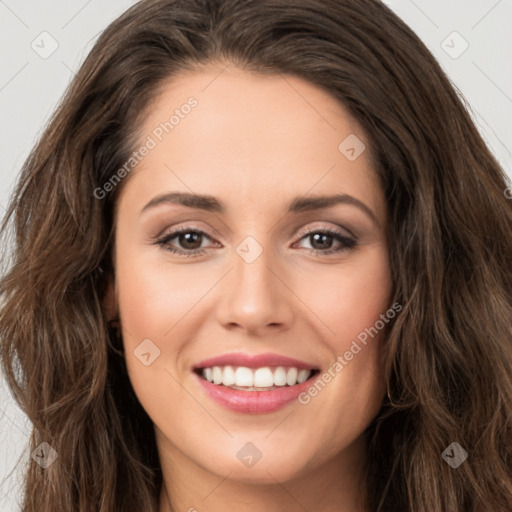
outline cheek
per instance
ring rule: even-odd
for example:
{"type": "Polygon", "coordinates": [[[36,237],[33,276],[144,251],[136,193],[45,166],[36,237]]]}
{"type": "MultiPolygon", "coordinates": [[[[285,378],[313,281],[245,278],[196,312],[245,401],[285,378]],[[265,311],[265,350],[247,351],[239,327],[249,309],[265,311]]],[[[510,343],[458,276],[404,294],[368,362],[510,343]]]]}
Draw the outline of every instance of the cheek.
{"type": "Polygon", "coordinates": [[[117,259],[116,266],[118,289],[119,308],[122,315],[123,325],[131,338],[144,337],[164,339],[180,319],[184,317],[191,308],[207,290],[207,283],[201,283],[196,280],[192,271],[185,269],[170,271],[168,262],[162,256],[155,258],[152,254],[158,254],[154,247],[137,251],[128,249],[117,259]]]}
{"type": "Polygon", "coordinates": [[[219,278],[210,266],[204,264],[201,269],[194,265],[178,265],[170,263],[164,251],[151,246],[147,248],[134,247],[133,242],[120,236],[118,240],[119,249],[116,265],[118,304],[123,330],[123,341],[128,374],[136,395],[146,411],[154,421],[159,420],[165,425],[173,425],[173,429],[178,428],[182,420],[165,409],[171,395],[174,402],[179,403],[182,415],[186,415],[198,407],[178,382],[190,378],[187,358],[183,357],[204,321],[203,317],[212,306],[208,299],[208,294],[219,278]]]}
{"type": "Polygon", "coordinates": [[[169,428],[177,429],[189,409],[184,404],[192,405],[176,380],[180,380],[180,374],[176,370],[176,363],[179,359],[182,348],[187,345],[187,332],[183,330],[187,322],[180,322],[190,308],[188,298],[192,292],[180,280],[178,274],[171,284],[166,282],[163,275],[148,265],[130,266],[130,260],[120,261],[118,276],[118,286],[119,308],[121,314],[126,365],[129,378],[137,398],[154,423],[160,421],[169,428]],[[173,402],[180,403],[181,416],[177,419],[169,405],[171,396],[173,402]]]}
{"type": "Polygon", "coordinates": [[[321,383],[304,398],[304,404],[313,416],[322,415],[325,410],[331,411],[327,427],[338,431],[341,439],[355,434],[365,428],[378,411],[385,391],[385,385],[380,362],[383,337],[395,314],[393,310],[389,316],[392,285],[387,248],[376,244],[364,252],[360,257],[333,272],[333,266],[315,280],[316,287],[302,292],[308,296],[308,304],[318,315],[328,330],[323,339],[330,353],[331,360],[321,383]]]}
{"type": "Polygon", "coordinates": [[[333,266],[327,267],[316,275],[314,280],[309,282],[302,288],[302,293],[311,309],[316,312],[324,325],[328,329],[326,338],[336,353],[343,353],[352,340],[367,329],[373,326],[379,319],[381,314],[385,314],[390,305],[392,283],[386,246],[376,245],[367,250],[357,258],[347,261],[347,265],[333,266]]]}

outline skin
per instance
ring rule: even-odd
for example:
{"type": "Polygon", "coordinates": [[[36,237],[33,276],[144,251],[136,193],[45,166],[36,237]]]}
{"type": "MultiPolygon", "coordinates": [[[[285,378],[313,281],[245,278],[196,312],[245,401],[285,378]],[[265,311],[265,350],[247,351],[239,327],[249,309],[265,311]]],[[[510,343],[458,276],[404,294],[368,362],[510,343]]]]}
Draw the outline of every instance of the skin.
{"type": "Polygon", "coordinates": [[[229,352],[256,354],[271,352],[301,359],[325,371],[349,348],[353,340],[390,308],[391,277],[385,233],[386,209],[384,196],[369,159],[369,147],[354,161],[349,161],[337,147],[351,133],[366,143],[363,131],[337,100],[307,81],[288,75],[260,75],[231,66],[212,63],[195,71],[185,71],[165,86],[152,104],[140,132],[142,141],[192,95],[199,103],[139,164],[122,188],[116,212],[114,308],[119,312],[130,380],[140,402],[153,421],[164,477],[159,512],[182,511],[333,511],[352,512],[364,510],[361,471],[366,449],[361,434],[378,412],[386,387],[380,368],[381,332],[372,339],[322,391],[305,406],[296,401],[275,412],[255,415],[233,412],[210,400],[190,369],[199,361],[229,352]],[[212,195],[227,206],[223,214],[167,203],[140,212],[155,196],[173,191],[212,195]],[[364,210],[348,203],[300,213],[286,213],[286,207],[293,198],[346,193],[362,201],[375,214],[375,222],[364,210]],[[169,252],[168,246],[192,252],[184,239],[176,236],[165,247],[155,242],[181,225],[207,233],[195,242],[205,252],[190,258],[169,252]],[[250,265],[235,250],[247,236],[252,236],[264,251],[250,265]],[[349,249],[332,237],[316,243],[306,232],[321,233],[327,228],[357,239],[357,246],[349,249]],[[160,349],[160,355],[147,367],[133,353],[145,338],[160,349]],[[236,454],[249,441],[263,454],[253,467],[245,467],[236,454]],[[340,248],[345,250],[328,254],[321,253],[340,248]]]}

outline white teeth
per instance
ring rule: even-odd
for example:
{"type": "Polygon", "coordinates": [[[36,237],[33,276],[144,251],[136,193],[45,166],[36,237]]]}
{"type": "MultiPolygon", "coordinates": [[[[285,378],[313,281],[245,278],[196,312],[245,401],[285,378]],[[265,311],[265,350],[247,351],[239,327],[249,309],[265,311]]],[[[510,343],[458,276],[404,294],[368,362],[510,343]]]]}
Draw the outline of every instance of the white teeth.
{"type": "Polygon", "coordinates": [[[281,366],[276,368],[265,367],[254,369],[243,367],[224,366],[226,367],[213,366],[215,367],[202,369],[202,375],[207,381],[212,382],[217,385],[222,385],[238,389],[254,390],[256,387],[258,390],[275,389],[275,387],[291,386],[302,383],[308,379],[313,371],[306,369],[299,370],[294,367],[285,368],[281,366]]]}
{"type": "Polygon", "coordinates": [[[254,373],[254,387],[272,387],[274,384],[272,371],[269,367],[266,367],[257,369],[254,373]]]}
{"type": "Polygon", "coordinates": [[[224,369],[223,373],[222,384],[226,386],[230,386],[234,384],[235,384],[235,372],[231,366],[226,366],[224,369]]]}
{"type": "Polygon", "coordinates": [[[223,379],[222,370],[220,367],[213,367],[212,371],[213,373],[213,383],[218,385],[222,383],[222,377],[223,379]]]}
{"type": "Polygon", "coordinates": [[[287,375],[286,382],[289,386],[294,385],[297,383],[297,378],[298,372],[297,368],[293,367],[288,369],[287,375]]]}
{"type": "Polygon", "coordinates": [[[254,376],[252,370],[248,368],[244,367],[237,367],[235,374],[235,386],[244,386],[249,387],[254,385],[254,376]]]}
{"type": "Polygon", "coordinates": [[[287,374],[286,370],[282,367],[277,367],[275,371],[274,372],[274,384],[277,386],[285,386],[286,384],[287,378],[287,374]]]}
{"type": "Polygon", "coordinates": [[[301,369],[298,373],[297,380],[298,384],[302,383],[308,379],[311,373],[310,370],[301,369]]]}

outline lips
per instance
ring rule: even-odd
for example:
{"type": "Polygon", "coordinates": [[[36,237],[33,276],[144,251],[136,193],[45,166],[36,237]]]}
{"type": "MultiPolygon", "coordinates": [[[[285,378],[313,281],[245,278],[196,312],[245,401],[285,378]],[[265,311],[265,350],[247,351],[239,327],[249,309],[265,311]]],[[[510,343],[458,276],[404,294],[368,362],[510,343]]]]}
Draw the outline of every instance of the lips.
{"type": "Polygon", "coordinates": [[[312,370],[317,369],[315,365],[300,360],[277,354],[269,353],[254,355],[239,353],[233,353],[219,356],[204,360],[193,366],[194,370],[217,366],[230,366],[252,368],[269,367],[273,368],[278,366],[289,367],[295,367],[301,369],[308,369],[312,370]]]}
{"type": "Polygon", "coordinates": [[[194,366],[193,370],[201,386],[208,396],[221,405],[231,410],[242,413],[266,413],[275,411],[283,407],[295,399],[304,390],[311,385],[311,381],[319,372],[315,365],[300,360],[277,354],[268,354],[251,355],[239,353],[232,353],[204,360],[194,366]]]}

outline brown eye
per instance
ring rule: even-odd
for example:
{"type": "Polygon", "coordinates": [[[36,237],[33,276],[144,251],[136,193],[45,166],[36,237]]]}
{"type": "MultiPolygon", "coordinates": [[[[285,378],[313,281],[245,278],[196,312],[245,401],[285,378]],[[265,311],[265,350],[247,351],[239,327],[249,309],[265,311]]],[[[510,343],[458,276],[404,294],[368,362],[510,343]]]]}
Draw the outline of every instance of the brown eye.
{"type": "Polygon", "coordinates": [[[300,239],[302,240],[307,239],[311,246],[310,251],[315,254],[323,254],[323,255],[342,252],[343,251],[351,249],[357,246],[357,241],[352,238],[345,236],[338,232],[326,229],[318,230],[307,233],[300,239]],[[332,248],[336,243],[338,244],[338,248],[332,248]]]}
{"type": "Polygon", "coordinates": [[[202,231],[185,226],[177,229],[172,232],[165,235],[157,240],[156,244],[161,246],[166,250],[184,256],[192,256],[206,252],[201,246],[205,238],[212,240],[207,234],[202,231]]]}
{"type": "Polygon", "coordinates": [[[200,248],[202,240],[202,234],[197,232],[187,232],[185,233],[181,233],[174,238],[177,238],[180,246],[185,249],[196,249],[200,248]]]}

